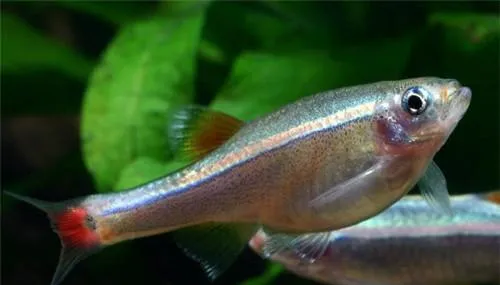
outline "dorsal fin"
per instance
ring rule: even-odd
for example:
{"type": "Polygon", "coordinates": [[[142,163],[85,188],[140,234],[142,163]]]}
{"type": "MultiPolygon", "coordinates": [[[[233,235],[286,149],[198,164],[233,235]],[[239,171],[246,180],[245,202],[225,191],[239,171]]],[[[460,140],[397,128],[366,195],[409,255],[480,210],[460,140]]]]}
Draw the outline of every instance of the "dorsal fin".
{"type": "Polygon", "coordinates": [[[500,190],[495,190],[497,191],[492,191],[484,193],[483,196],[485,199],[493,203],[498,204],[500,205],[500,190]]]}
{"type": "Polygon", "coordinates": [[[169,126],[168,135],[173,148],[180,155],[192,159],[197,160],[216,149],[223,144],[237,132],[244,124],[244,122],[225,113],[209,109],[209,108],[197,105],[189,105],[173,113],[169,126]]]}

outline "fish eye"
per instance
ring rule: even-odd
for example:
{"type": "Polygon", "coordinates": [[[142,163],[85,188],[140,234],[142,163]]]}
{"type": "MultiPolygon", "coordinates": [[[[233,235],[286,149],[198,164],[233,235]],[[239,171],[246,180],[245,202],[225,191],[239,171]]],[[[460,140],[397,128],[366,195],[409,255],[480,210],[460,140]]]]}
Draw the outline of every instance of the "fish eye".
{"type": "Polygon", "coordinates": [[[96,228],[96,222],[94,218],[92,216],[88,215],[85,218],[85,226],[90,229],[95,230],[96,228]]]}
{"type": "Polygon", "coordinates": [[[412,87],[407,90],[403,95],[402,100],[402,106],[405,111],[414,116],[418,115],[424,112],[428,105],[428,98],[426,90],[419,87],[412,87]]]}

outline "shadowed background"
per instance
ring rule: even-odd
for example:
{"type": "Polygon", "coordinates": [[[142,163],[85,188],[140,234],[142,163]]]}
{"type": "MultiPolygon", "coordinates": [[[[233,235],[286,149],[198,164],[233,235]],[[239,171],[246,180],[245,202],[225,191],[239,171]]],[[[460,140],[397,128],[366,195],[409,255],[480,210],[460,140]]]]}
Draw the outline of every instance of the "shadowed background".
{"type": "MultiPolygon", "coordinates": [[[[421,76],[453,77],[473,90],[471,108],[435,159],[446,175],[451,193],[477,192],[498,189],[500,185],[499,120],[500,19],[498,2],[328,2],[255,1],[251,2],[188,1],[182,2],[100,2],[54,1],[50,2],[2,2],[1,21],[1,56],[2,188],[46,200],[59,200],[98,192],[119,191],[171,172],[180,166],[175,160],[165,135],[168,115],[175,107],[192,103],[207,105],[245,120],[250,120],[306,95],[343,86],[421,76]]],[[[64,284],[208,284],[197,264],[185,257],[166,234],[113,246],[79,264],[68,276],[64,284]]],[[[60,247],[57,237],[50,229],[45,215],[34,208],[2,196],[2,284],[48,284],[55,269],[60,247]]],[[[248,250],[214,285],[227,284],[263,285],[268,284],[317,284],[272,267],[248,250]]]]}

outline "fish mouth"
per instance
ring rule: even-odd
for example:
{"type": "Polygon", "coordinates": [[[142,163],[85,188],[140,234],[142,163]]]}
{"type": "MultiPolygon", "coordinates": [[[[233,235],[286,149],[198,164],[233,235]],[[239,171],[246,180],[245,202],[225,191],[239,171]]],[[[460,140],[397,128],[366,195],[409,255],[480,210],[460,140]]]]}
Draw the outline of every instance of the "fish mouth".
{"type": "Polygon", "coordinates": [[[448,106],[447,110],[444,112],[446,115],[441,125],[446,131],[446,138],[453,132],[459,121],[463,118],[470,105],[472,95],[471,88],[464,86],[460,86],[453,91],[449,93],[447,102],[448,106]]]}
{"type": "Polygon", "coordinates": [[[465,113],[470,104],[471,99],[472,95],[472,92],[470,88],[465,86],[462,86],[455,89],[450,92],[449,91],[448,100],[447,100],[450,104],[450,111],[457,111],[461,113],[465,113]]]}

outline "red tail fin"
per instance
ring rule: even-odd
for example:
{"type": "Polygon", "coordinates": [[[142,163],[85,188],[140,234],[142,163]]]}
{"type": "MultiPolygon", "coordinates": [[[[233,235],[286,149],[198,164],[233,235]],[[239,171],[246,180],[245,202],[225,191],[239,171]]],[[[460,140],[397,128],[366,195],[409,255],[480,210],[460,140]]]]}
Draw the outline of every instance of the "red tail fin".
{"type": "Polygon", "coordinates": [[[51,222],[53,230],[59,235],[62,247],[58,264],[51,285],[55,285],[60,284],[72,268],[80,261],[98,250],[100,247],[99,237],[95,230],[96,228],[95,220],[88,214],[86,208],[79,206],[78,200],[73,200],[58,202],[48,202],[35,199],[4,191],[7,194],[15,198],[30,204],[43,211],[47,214],[51,222]]]}

